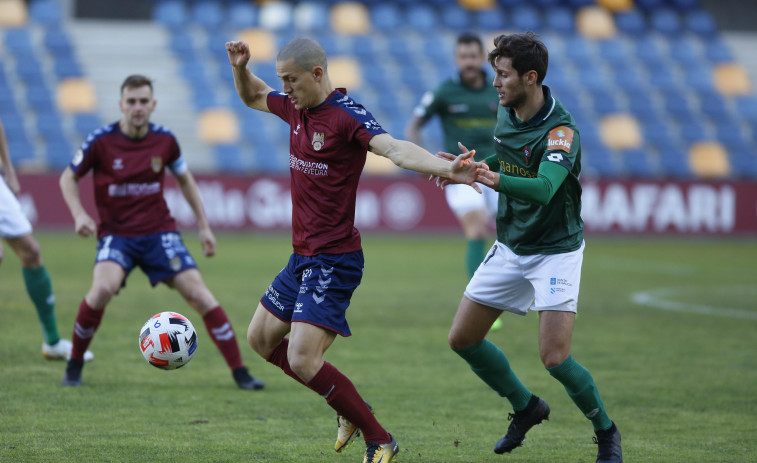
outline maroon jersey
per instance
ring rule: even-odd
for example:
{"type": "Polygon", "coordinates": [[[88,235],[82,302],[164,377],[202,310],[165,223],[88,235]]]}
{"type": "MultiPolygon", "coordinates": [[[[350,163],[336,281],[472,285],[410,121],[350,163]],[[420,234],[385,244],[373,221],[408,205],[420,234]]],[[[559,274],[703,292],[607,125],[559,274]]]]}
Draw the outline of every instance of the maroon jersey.
{"type": "Polygon", "coordinates": [[[100,219],[98,237],[113,234],[125,236],[137,236],[176,230],[176,224],[171,216],[163,195],[165,171],[167,165],[177,176],[186,171],[186,164],[181,157],[179,146],[173,134],[164,127],[150,123],[147,135],[139,139],[130,138],[122,132],[117,122],[96,130],[88,136],[75,156],[70,166],[78,178],[82,177],[92,170],[94,197],[100,219]]]}
{"type": "Polygon", "coordinates": [[[308,256],[324,253],[343,253],[361,250],[360,234],[354,226],[355,207],[359,178],[365,163],[369,143],[372,137],[385,132],[370,113],[346,94],[346,90],[340,88],[331,93],[323,103],[316,107],[297,111],[285,93],[274,92],[268,93],[267,104],[269,109],[290,125],[290,162],[292,205],[293,249],[295,253],[308,256]]]}

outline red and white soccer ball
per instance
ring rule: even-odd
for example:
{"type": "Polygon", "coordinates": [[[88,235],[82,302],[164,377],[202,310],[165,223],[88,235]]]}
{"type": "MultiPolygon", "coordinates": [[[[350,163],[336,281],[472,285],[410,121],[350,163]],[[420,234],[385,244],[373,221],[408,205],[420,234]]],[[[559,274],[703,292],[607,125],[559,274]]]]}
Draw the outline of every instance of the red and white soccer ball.
{"type": "Polygon", "coordinates": [[[139,347],[146,361],[155,367],[167,370],[177,369],[187,364],[193,356],[197,347],[197,334],[191,322],[181,314],[174,312],[167,311],[159,313],[148,319],[141,329],[139,337],[139,347]]]}

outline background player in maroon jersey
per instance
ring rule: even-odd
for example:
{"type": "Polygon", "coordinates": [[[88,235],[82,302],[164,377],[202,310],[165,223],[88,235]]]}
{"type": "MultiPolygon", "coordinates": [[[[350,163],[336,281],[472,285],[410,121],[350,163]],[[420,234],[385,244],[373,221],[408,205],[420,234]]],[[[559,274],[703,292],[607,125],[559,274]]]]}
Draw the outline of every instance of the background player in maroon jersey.
{"type": "Polygon", "coordinates": [[[290,165],[292,198],[293,250],[288,265],[279,273],[262,298],[254,314],[248,330],[248,340],[255,351],[290,376],[324,397],[338,415],[338,435],[334,450],[341,451],[362,431],[366,442],[365,462],[388,462],[398,454],[398,443],[378,422],[349,379],[322,357],[337,335],[350,336],[345,314],[352,294],[360,282],[363,270],[363,257],[359,232],[354,226],[356,191],[368,150],[388,158],[400,167],[452,179],[458,183],[474,184],[476,163],[471,160],[472,152],[461,155],[453,162],[435,157],[413,143],[395,139],[385,132],[369,112],[349,96],[344,89],[335,89],[328,76],[326,53],[315,40],[299,37],[286,44],[279,53],[276,61],[277,73],[283,83],[283,93],[279,93],[249,71],[250,48],[245,42],[228,42],[226,46],[238,93],[243,102],[251,108],[276,114],[290,125],[290,165]]]}
{"type": "Polygon", "coordinates": [[[175,175],[182,193],[194,212],[204,255],[208,257],[215,255],[216,241],[208,222],[196,183],[181,155],[177,141],[170,131],[149,121],[156,104],[151,80],[141,75],[131,75],[122,84],[119,106],[124,116],[120,121],[95,130],[84,142],[69,167],[65,169],[60,178],[61,191],[75,221],[75,232],[84,237],[98,234],[98,247],[92,285],[81,303],[74,328],[73,349],[62,382],[64,386],[81,386],[82,357],[100,323],[106,305],[122,286],[131,270],[138,266],[146,273],[153,286],[161,282],[178,291],[191,307],[201,315],[208,331],[231,369],[237,385],[243,389],[262,389],[264,384],[251,376],[243,364],[233,329],[223,309],[205,285],[192,257],[184,245],[163,196],[163,189],[166,166],[175,175]],[[100,220],[99,228],[81,205],[77,181],[92,169],[93,174],[94,196],[100,220]]]}

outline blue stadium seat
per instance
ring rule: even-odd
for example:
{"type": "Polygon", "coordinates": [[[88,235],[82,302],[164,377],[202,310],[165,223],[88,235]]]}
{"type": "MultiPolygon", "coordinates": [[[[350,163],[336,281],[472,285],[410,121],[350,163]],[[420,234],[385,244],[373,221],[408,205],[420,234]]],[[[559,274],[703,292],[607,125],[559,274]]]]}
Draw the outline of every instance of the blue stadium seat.
{"type": "Polygon", "coordinates": [[[6,30],[4,39],[3,40],[3,50],[9,52],[18,58],[26,58],[30,55],[34,55],[33,43],[31,35],[28,29],[24,28],[12,28],[6,30]]]}
{"type": "Polygon", "coordinates": [[[410,65],[414,62],[415,56],[410,49],[410,41],[408,41],[404,35],[393,35],[388,38],[387,48],[390,56],[400,63],[410,65]]]}
{"type": "Polygon", "coordinates": [[[152,17],[154,21],[170,29],[183,29],[189,22],[190,16],[185,3],[180,0],[164,0],[155,3],[152,12],[152,17]]]}
{"type": "Polygon", "coordinates": [[[669,115],[680,118],[689,115],[693,112],[693,108],[686,94],[680,91],[676,91],[671,89],[665,93],[664,98],[665,98],[663,107],[669,115]]]}
{"type": "Polygon", "coordinates": [[[193,36],[185,30],[175,30],[171,32],[169,43],[169,48],[178,58],[182,59],[193,58],[195,54],[195,49],[193,36]]]}
{"type": "Polygon", "coordinates": [[[672,37],[676,36],[682,32],[682,26],[680,17],[677,12],[668,8],[662,8],[651,11],[650,23],[653,30],[667,36],[672,37]]]}
{"type": "Polygon", "coordinates": [[[363,63],[368,63],[376,60],[379,52],[376,43],[377,38],[372,35],[357,35],[352,37],[351,45],[350,45],[348,53],[356,58],[363,63]]]}
{"type": "Polygon", "coordinates": [[[39,114],[57,114],[57,108],[49,90],[43,86],[30,85],[26,87],[24,92],[26,101],[29,107],[39,114]]]}
{"type": "Polygon", "coordinates": [[[243,164],[240,150],[238,144],[223,144],[221,145],[217,145],[213,148],[213,152],[215,161],[215,165],[221,172],[238,173],[246,170],[243,164]]]}
{"type": "Polygon", "coordinates": [[[686,120],[680,123],[679,129],[681,137],[683,141],[690,144],[699,141],[711,140],[712,138],[708,129],[704,124],[696,120],[686,120]]]}
{"type": "Polygon", "coordinates": [[[73,56],[73,45],[68,33],[64,29],[55,27],[57,28],[49,28],[45,30],[43,38],[43,44],[48,51],[54,56],[63,56],[68,57],[73,56]]]}
{"type": "Polygon", "coordinates": [[[689,165],[688,157],[684,150],[677,146],[671,145],[664,145],[658,149],[658,157],[661,170],[664,176],[674,178],[693,178],[693,173],[689,165]]]}
{"type": "Polygon", "coordinates": [[[471,20],[469,12],[455,3],[449,3],[448,5],[442,8],[441,17],[443,26],[455,30],[467,30],[471,25],[471,20]]]}
{"type": "Polygon", "coordinates": [[[727,43],[723,40],[719,38],[713,38],[706,43],[705,50],[705,55],[713,64],[717,64],[733,62],[734,58],[727,43]]]}
{"type": "Polygon", "coordinates": [[[249,28],[258,27],[258,7],[251,2],[232,2],[227,10],[226,22],[231,29],[235,31],[249,28]]]}
{"type": "Polygon", "coordinates": [[[501,9],[494,8],[494,9],[479,10],[472,13],[473,16],[472,23],[478,27],[488,31],[500,31],[505,29],[508,25],[506,16],[501,9]]]}
{"type": "Polygon", "coordinates": [[[420,4],[409,6],[406,12],[406,21],[409,27],[414,30],[420,32],[429,32],[435,30],[439,20],[433,8],[426,4],[420,4]]]}
{"type": "Polygon", "coordinates": [[[544,20],[546,29],[559,34],[571,34],[575,32],[575,17],[570,9],[560,6],[552,6],[544,11],[544,20]]]}
{"type": "Polygon", "coordinates": [[[717,35],[717,26],[715,20],[709,12],[701,9],[697,9],[686,14],[684,21],[687,30],[701,37],[713,37],[717,35]]]}
{"type": "Polygon", "coordinates": [[[574,9],[577,9],[589,6],[594,6],[595,4],[595,0],[563,0],[567,5],[574,9]]]}
{"type": "Polygon", "coordinates": [[[631,149],[627,150],[624,150],[619,153],[624,171],[631,176],[642,177],[653,177],[657,174],[657,170],[653,162],[651,153],[645,149],[631,149]]]}
{"type": "Polygon", "coordinates": [[[66,138],[63,131],[63,121],[58,112],[51,112],[49,113],[38,113],[36,120],[36,127],[40,135],[46,140],[66,141],[66,138]]]}
{"type": "Polygon", "coordinates": [[[9,143],[13,142],[28,141],[25,122],[23,118],[20,114],[3,114],[1,119],[5,132],[7,140],[9,143]]]}
{"type": "Polygon", "coordinates": [[[699,9],[700,5],[699,0],[668,0],[669,4],[676,9],[683,12],[686,11],[693,11],[699,9]]]}
{"type": "Polygon", "coordinates": [[[616,26],[620,32],[633,36],[639,36],[646,32],[647,26],[645,17],[640,11],[636,9],[626,11],[617,13],[615,16],[615,22],[616,26]]]}
{"type": "Polygon", "coordinates": [[[215,1],[207,0],[203,0],[192,6],[191,15],[192,21],[196,24],[207,30],[214,30],[220,27],[224,21],[224,13],[222,5],[215,1]]]}
{"type": "Polygon", "coordinates": [[[686,67],[693,67],[702,66],[703,64],[698,51],[690,38],[686,36],[683,36],[671,39],[670,44],[670,56],[680,64],[686,67]]]}
{"type": "Polygon", "coordinates": [[[511,13],[511,18],[514,29],[522,31],[537,31],[541,29],[541,17],[537,9],[526,5],[514,7],[511,13]]]}
{"type": "Polygon", "coordinates": [[[69,165],[72,159],[73,155],[71,148],[68,143],[57,141],[53,142],[47,143],[45,147],[45,155],[48,166],[57,170],[62,169],[69,165]]]}
{"type": "Polygon", "coordinates": [[[650,70],[649,77],[649,82],[653,89],[664,91],[676,91],[681,85],[681,83],[669,67],[661,67],[656,70],[650,70]]]}
{"type": "Polygon", "coordinates": [[[72,58],[65,58],[61,57],[54,60],[53,69],[55,75],[58,81],[61,81],[68,78],[83,77],[84,73],[78,61],[72,58]]]}
{"type": "Polygon", "coordinates": [[[35,148],[26,138],[25,141],[16,141],[12,142],[9,140],[7,144],[9,153],[14,164],[36,159],[35,148]]]}
{"type": "Polygon", "coordinates": [[[591,45],[590,41],[581,36],[576,35],[570,37],[565,40],[565,49],[564,54],[566,58],[572,62],[574,66],[578,67],[579,69],[589,67],[595,67],[594,59],[591,52],[591,45]]]}
{"type": "Polygon", "coordinates": [[[646,119],[641,121],[642,129],[642,133],[646,141],[654,145],[661,145],[669,143],[677,143],[679,139],[678,135],[667,121],[667,119],[652,114],[648,114],[646,119]]]}
{"type": "Polygon", "coordinates": [[[744,144],[740,146],[734,146],[728,147],[729,160],[732,168],[732,175],[738,178],[750,179],[751,180],[757,178],[757,154],[751,145],[744,144]]]}
{"type": "Polygon", "coordinates": [[[620,39],[614,38],[616,39],[599,40],[597,43],[599,56],[613,68],[622,67],[626,68],[629,61],[633,59],[630,51],[627,46],[626,42],[620,39]]]}
{"type": "Polygon", "coordinates": [[[628,108],[631,114],[638,119],[645,119],[649,113],[655,111],[655,107],[654,100],[650,97],[648,92],[644,91],[635,91],[627,93],[629,105],[628,108]]]}
{"type": "Polygon", "coordinates": [[[375,29],[386,31],[391,31],[403,26],[402,14],[399,8],[395,4],[389,3],[382,3],[370,9],[371,22],[375,29]]]}
{"type": "Polygon", "coordinates": [[[639,8],[646,11],[655,10],[660,8],[666,6],[666,0],[635,0],[635,5],[639,8]]]}
{"type": "MultiPolygon", "coordinates": [[[[734,99],[737,112],[739,113],[741,117],[752,124],[757,124],[757,98],[753,94],[748,96],[737,97],[734,99]]],[[[757,132],[754,133],[757,139],[757,132]]],[[[754,129],[757,129],[756,125],[754,129]]]]}
{"type": "Polygon", "coordinates": [[[78,113],[73,116],[73,125],[76,135],[82,140],[87,137],[90,133],[103,125],[100,116],[95,113],[78,113]]]}
{"type": "Polygon", "coordinates": [[[667,67],[669,63],[667,63],[660,45],[651,35],[644,35],[634,42],[636,47],[635,54],[638,59],[650,70],[656,70],[656,68],[667,67]]]}
{"type": "Polygon", "coordinates": [[[29,17],[31,21],[46,27],[56,27],[60,25],[62,18],[61,4],[57,1],[51,0],[38,0],[30,2],[29,11],[29,17]]]}
{"type": "Polygon", "coordinates": [[[621,108],[619,100],[615,92],[604,90],[599,90],[592,93],[593,103],[592,105],[594,110],[600,117],[611,114],[620,112],[621,108]]]}
{"type": "Polygon", "coordinates": [[[294,28],[300,31],[305,31],[315,33],[319,31],[327,30],[331,27],[330,18],[329,5],[323,2],[305,1],[299,3],[294,9],[294,28]]]}
{"type": "Polygon", "coordinates": [[[615,72],[613,80],[616,86],[623,90],[630,98],[645,95],[647,91],[646,81],[636,69],[635,67],[630,67],[626,69],[619,68],[622,70],[615,69],[615,72]]]}

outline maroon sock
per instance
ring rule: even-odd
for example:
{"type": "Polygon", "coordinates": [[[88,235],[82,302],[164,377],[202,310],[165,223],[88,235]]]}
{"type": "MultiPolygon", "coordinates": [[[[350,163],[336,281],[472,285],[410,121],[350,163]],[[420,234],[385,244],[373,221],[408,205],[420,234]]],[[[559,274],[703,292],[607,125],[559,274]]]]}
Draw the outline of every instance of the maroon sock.
{"type": "Polygon", "coordinates": [[[380,425],[367,405],[349,379],[328,362],[325,362],[319,371],[306,385],[325,398],[328,404],[340,415],[344,417],[357,426],[363,433],[366,442],[375,442],[381,444],[390,442],[391,438],[386,430],[380,425]]]}
{"type": "Polygon", "coordinates": [[[84,298],[80,305],[78,313],[75,322],[72,344],[73,344],[71,355],[71,359],[83,361],[84,354],[87,350],[104,314],[104,308],[100,310],[94,310],[88,304],[84,298]]]}
{"type": "Polygon", "coordinates": [[[237,343],[234,332],[225,312],[220,305],[207,313],[203,316],[203,320],[208,331],[212,339],[222,354],[227,364],[232,370],[244,366],[242,360],[240,350],[237,343]]]}
{"type": "Polygon", "coordinates": [[[276,366],[282,369],[286,374],[302,384],[308,386],[305,382],[294,373],[289,364],[287,354],[288,346],[289,342],[288,338],[283,338],[281,342],[272,352],[266,360],[276,366]]]}

